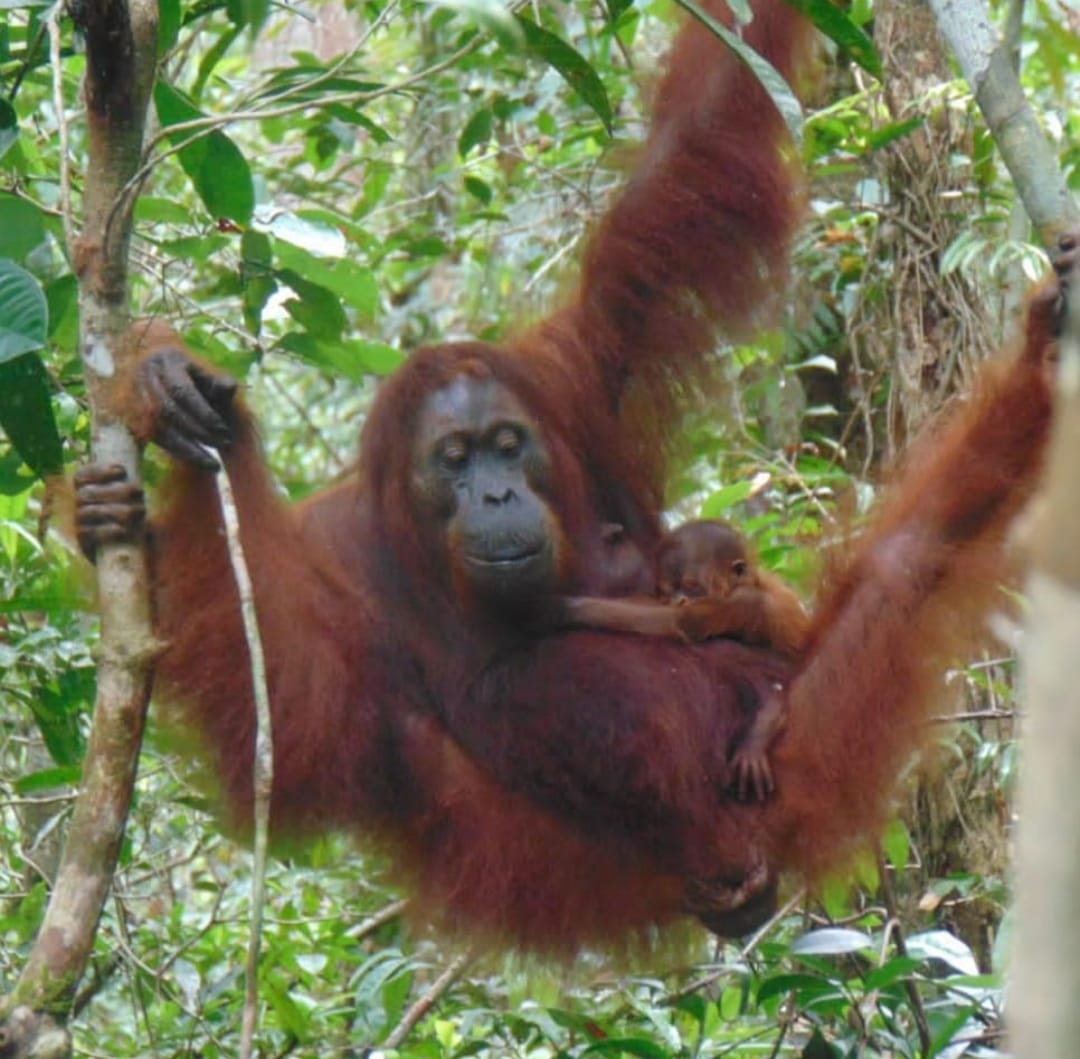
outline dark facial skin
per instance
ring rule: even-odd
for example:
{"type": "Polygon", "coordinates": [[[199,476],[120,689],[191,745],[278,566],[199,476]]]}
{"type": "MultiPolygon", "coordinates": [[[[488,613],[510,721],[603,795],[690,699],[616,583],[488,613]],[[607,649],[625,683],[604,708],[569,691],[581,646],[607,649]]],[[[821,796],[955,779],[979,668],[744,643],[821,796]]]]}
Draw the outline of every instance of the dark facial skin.
{"type": "Polygon", "coordinates": [[[550,475],[549,459],[540,434],[525,408],[506,388],[491,378],[462,375],[428,397],[417,424],[411,487],[417,513],[442,523],[455,580],[471,597],[491,606],[526,606],[554,589],[559,579],[559,523],[543,497],[550,475]]]}

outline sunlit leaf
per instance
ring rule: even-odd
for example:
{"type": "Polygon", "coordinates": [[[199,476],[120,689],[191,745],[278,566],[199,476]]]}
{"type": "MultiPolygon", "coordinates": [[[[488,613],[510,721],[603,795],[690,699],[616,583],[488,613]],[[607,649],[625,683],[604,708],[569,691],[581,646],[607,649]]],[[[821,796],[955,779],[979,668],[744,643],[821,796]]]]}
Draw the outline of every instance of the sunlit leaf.
{"type": "Polygon", "coordinates": [[[882,848],[889,862],[897,869],[902,869],[907,866],[910,850],[910,840],[907,828],[902,821],[897,819],[892,821],[887,827],[882,838],[882,848]]]}
{"type": "Polygon", "coordinates": [[[753,484],[748,480],[742,480],[723,487],[710,495],[701,506],[701,518],[717,518],[750,495],[753,484]]]}
{"type": "Polygon", "coordinates": [[[459,13],[497,38],[507,49],[515,49],[521,46],[523,35],[512,14],[500,0],[427,0],[431,4],[459,13]]]}
{"type": "Polygon", "coordinates": [[[873,939],[864,932],[846,928],[824,928],[819,930],[810,931],[794,941],[790,950],[793,954],[810,955],[838,955],[859,952],[873,947],[873,939]]]}
{"type": "Polygon", "coordinates": [[[323,257],[309,252],[283,239],[277,239],[274,245],[276,262],[300,274],[309,281],[322,285],[355,309],[366,319],[374,318],[378,305],[378,290],[374,274],[371,270],[344,257],[323,257]]]}
{"type": "Polygon", "coordinates": [[[917,958],[940,960],[962,974],[969,975],[977,975],[979,971],[977,962],[969,946],[954,935],[944,930],[934,930],[912,936],[907,941],[907,948],[910,955],[917,958]]]}

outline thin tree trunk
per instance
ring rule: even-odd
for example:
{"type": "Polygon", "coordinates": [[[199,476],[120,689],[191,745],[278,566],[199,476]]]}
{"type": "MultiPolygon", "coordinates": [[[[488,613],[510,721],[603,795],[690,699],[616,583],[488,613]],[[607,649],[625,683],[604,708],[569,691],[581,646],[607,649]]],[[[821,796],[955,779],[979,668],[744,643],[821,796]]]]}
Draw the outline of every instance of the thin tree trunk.
{"type": "MultiPolygon", "coordinates": [[[[2,1007],[6,1019],[0,1027],[0,1050],[6,1056],[62,1056],[70,1052],[70,1038],[64,1025],[90,956],[101,911],[111,885],[130,804],[148,699],[156,644],[152,633],[147,562],[142,545],[117,545],[102,548],[97,567],[102,629],[95,713],[78,798],[56,883],[38,936],[19,981],[2,1007]]],[[[128,314],[127,265],[132,209],[138,188],[128,186],[140,163],[146,112],[155,72],[158,14],[155,0],[87,0],[76,9],[86,41],[86,106],[89,151],[80,235],[73,237],[70,213],[65,217],[70,256],[79,281],[81,351],[94,421],[92,448],[95,461],[122,464],[134,481],[138,476],[139,449],[113,405],[114,385],[123,375],[128,314]]],[[[59,25],[53,24],[53,62],[59,59],[59,25]]],[[[64,180],[63,200],[69,208],[70,185],[64,180]]]]}

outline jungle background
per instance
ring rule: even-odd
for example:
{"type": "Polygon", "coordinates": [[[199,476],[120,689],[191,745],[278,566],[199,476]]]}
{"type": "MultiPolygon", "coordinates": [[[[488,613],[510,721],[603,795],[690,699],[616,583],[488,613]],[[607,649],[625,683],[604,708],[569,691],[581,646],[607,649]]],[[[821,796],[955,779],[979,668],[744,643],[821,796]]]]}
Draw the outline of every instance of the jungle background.
{"type": "MultiPolygon", "coordinates": [[[[573,0],[507,9],[491,1],[269,4],[268,0],[163,0],[151,130],[161,156],[138,203],[131,259],[135,311],[170,318],[197,352],[243,379],[282,489],[297,498],[347,472],[373,387],[417,344],[450,337],[494,337],[549,305],[571,273],[582,237],[632,160],[651,80],[679,13],[662,2],[573,0]],[[168,129],[204,115],[220,120],[201,138],[168,129]]],[[[1013,683],[1017,626],[1002,617],[999,651],[955,672],[941,693],[936,754],[912,780],[878,852],[812,902],[794,894],[775,921],[743,944],[718,944],[703,933],[629,967],[588,955],[569,968],[474,953],[411,927],[378,859],[337,836],[272,859],[260,981],[260,1055],[335,1056],[394,1050],[409,1057],[1003,1055],[1000,1018],[1013,903],[1008,869],[1019,710],[1013,683]]],[[[750,536],[763,563],[806,592],[839,505],[866,507],[884,467],[1013,332],[1025,289],[1046,267],[965,83],[955,76],[928,9],[913,0],[857,0],[845,9],[854,32],[827,41],[801,133],[811,190],[783,326],[751,346],[719,349],[730,385],[689,425],[669,496],[672,520],[700,514],[731,519],[750,536]]],[[[0,995],[17,977],[38,929],[75,797],[95,689],[93,575],[63,532],[62,496],[40,481],[86,460],[90,424],[78,355],[76,281],[61,246],[61,147],[76,191],[87,167],[80,96],[85,54],[68,19],[50,39],[47,5],[0,4],[0,423],[0,787],[0,995]],[[52,70],[60,70],[65,121],[60,122],[52,70]],[[11,337],[40,334],[30,348],[11,337]]],[[[152,714],[116,880],[73,1020],[77,1055],[221,1057],[236,1054],[250,907],[250,853],[219,832],[204,785],[152,714]]],[[[1068,0],[1030,0],[992,11],[1072,188],[1080,189],[1080,15],[1068,0]]]]}

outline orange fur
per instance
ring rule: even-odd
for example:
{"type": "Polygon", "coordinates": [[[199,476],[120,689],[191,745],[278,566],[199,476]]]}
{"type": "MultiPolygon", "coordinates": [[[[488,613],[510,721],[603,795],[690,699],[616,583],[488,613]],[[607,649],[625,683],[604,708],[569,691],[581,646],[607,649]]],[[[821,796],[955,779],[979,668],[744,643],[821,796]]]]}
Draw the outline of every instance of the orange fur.
{"type": "Polygon", "coordinates": [[[843,546],[822,582],[803,665],[788,692],[788,724],[772,756],[780,790],[770,826],[774,862],[813,880],[839,865],[884,824],[896,775],[925,738],[925,722],[946,667],[988,637],[984,619],[1001,600],[1000,579],[1009,566],[1005,543],[1008,527],[1037,482],[1049,429],[1051,404],[1046,365],[1055,352],[1050,317],[1056,291],[1049,286],[1031,302],[1024,349],[1016,359],[986,366],[974,394],[956,407],[912,449],[863,533],[843,546]]]}
{"type": "MultiPolygon", "coordinates": [[[[603,594],[611,583],[602,548],[604,527],[618,523],[642,555],[657,545],[664,460],[688,389],[708,374],[717,327],[743,334],[782,294],[787,252],[799,211],[798,181],[779,117],[750,74],[699,25],[678,38],[637,174],[602,221],[588,247],[579,291],[563,309],[502,348],[472,342],[420,349],[380,390],[364,428],[359,476],[292,509],[272,489],[248,412],[236,406],[226,464],[234,486],[269,669],[275,744],[274,823],[280,833],[347,827],[383,838],[442,921],[497,939],[561,953],[649,929],[682,913],[689,879],[736,888],[767,858],[766,897],[708,921],[716,930],[741,930],[766,914],[778,870],[818,874],[880,823],[962,619],[972,627],[993,599],[1003,529],[1036,475],[1050,411],[1044,377],[1035,364],[1049,342],[1044,325],[1032,323],[1028,358],[991,375],[980,398],[932,441],[927,457],[913,463],[851,557],[832,571],[789,697],[791,719],[774,755],[780,795],[764,804],[741,804],[722,792],[727,759],[751,726],[763,690],[790,677],[793,663],[774,651],[725,639],[694,646],[580,630],[554,634],[487,620],[454,594],[454,553],[437,528],[415,517],[411,495],[415,426],[429,396],[471,366],[510,390],[539,430],[551,472],[535,486],[566,542],[560,591],[603,594]]],[[[243,636],[211,478],[204,470],[178,467],[154,535],[159,627],[167,644],[158,691],[202,736],[236,823],[250,815],[253,712],[243,636]]],[[[786,3],[759,0],[746,38],[789,75],[806,49],[807,27],[786,3]]],[[[145,437],[152,436],[155,411],[135,387],[128,409],[145,437]]],[[[142,334],[144,352],[177,340],[154,329],[142,334]]]]}

